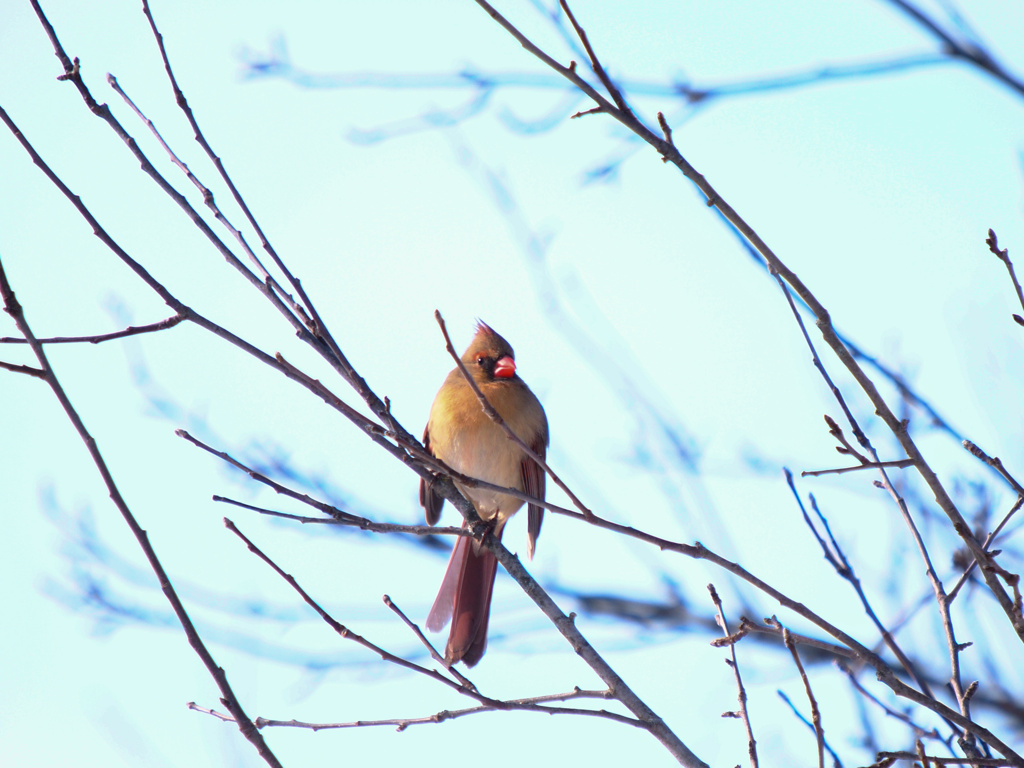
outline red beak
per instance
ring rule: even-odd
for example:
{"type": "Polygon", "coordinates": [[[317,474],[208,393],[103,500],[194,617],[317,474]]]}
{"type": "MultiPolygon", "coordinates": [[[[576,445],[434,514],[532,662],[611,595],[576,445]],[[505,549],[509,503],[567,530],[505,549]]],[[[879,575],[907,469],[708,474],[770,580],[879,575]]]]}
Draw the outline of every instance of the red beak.
{"type": "Polygon", "coordinates": [[[506,356],[499,359],[495,364],[493,375],[498,378],[512,378],[515,374],[516,368],[514,360],[510,356],[506,356]]]}

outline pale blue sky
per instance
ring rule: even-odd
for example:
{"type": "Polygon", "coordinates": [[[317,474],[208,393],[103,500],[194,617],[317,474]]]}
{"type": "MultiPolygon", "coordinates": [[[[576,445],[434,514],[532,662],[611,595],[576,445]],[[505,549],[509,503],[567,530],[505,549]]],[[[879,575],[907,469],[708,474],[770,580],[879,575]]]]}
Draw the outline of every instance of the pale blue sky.
{"type": "MultiPolygon", "coordinates": [[[[536,135],[510,132],[508,122],[549,118],[565,96],[518,86],[497,90],[482,112],[456,126],[362,144],[352,137],[465,105],[471,95],[451,88],[306,88],[282,78],[245,79],[243,63],[285,41],[293,66],[308,74],[548,74],[472,2],[296,3],[184,2],[154,6],[177,76],[203,128],[281,255],[306,286],[348,357],[411,431],[418,432],[450,363],[431,313],[440,308],[459,348],[480,316],[514,344],[521,373],[544,403],[552,429],[551,462],[596,510],[668,538],[703,541],[872,643],[876,641],[849,589],[829,571],[793,504],[780,472],[838,465],[821,414],[838,415],[780,293],[682,177],[601,115],[568,122],[536,135]],[[653,401],[687,437],[701,473],[657,472],[665,447],[631,404],[640,395],[653,401]],[[595,165],[627,154],[613,182],[585,183],[595,165]],[[605,354],[628,370],[633,391],[607,372],[605,354]],[[578,328],[598,339],[598,349],[580,346],[578,328]]],[[[1016,302],[1004,269],[982,242],[991,226],[1014,257],[1024,253],[1020,157],[1024,99],[963,65],[945,64],[890,75],[724,99],[692,114],[660,94],[635,98],[635,109],[650,123],[659,108],[672,120],[676,145],[827,305],[839,330],[901,372],[962,432],[1013,467],[1023,468],[1020,329],[1008,320],[1016,302]]],[[[51,361],[250,716],[329,721],[424,715],[467,703],[341,642],[220,525],[226,513],[346,625],[395,652],[417,653],[417,644],[378,600],[386,592],[421,622],[443,573],[443,557],[341,531],[300,529],[209,502],[217,493],[296,512],[172,434],[183,426],[240,455],[279,455],[384,520],[417,521],[416,478],[322,404],[200,330],[182,326],[163,334],[98,345],[51,348],[51,361]],[[281,609],[280,620],[253,620],[231,597],[281,609]]],[[[4,538],[5,630],[0,636],[0,753],[9,765],[261,765],[256,753],[231,727],[184,708],[187,701],[220,708],[214,685],[178,629],[159,627],[168,611],[85,452],[51,394],[39,381],[0,372],[4,538]],[[96,612],[68,610],[79,567],[154,622],[107,625],[96,612]],[[118,559],[100,568],[77,548],[75,527],[87,520],[118,559]]],[[[203,240],[59,75],[58,64],[27,2],[0,12],[0,104],[118,242],[191,306],[321,378],[351,403],[352,396],[203,240]]],[[[934,43],[884,3],[580,3],[573,6],[612,75],[630,81],[662,84],[685,75],[698,87],[935,51],[934,43]]],[[[37,336],[100,333],[164,318],[170,312],[121,265],[5,133],[0,138],[0,257],[37,336]]],[[[450,764],[457,748],[485,750],[493,767],[570,754],[596,764],[671,765],[671,758],[643,733],[599,721],[488,714],[440,726],[319,733],[282,729],[263,732],[283,763],[450,764]]],[[[731,674],[705,634],[636,633],[584,615],[579,625],[628,681],[701,757],[717,766],[745,761],[741,726],[716,714],[736,706],[731,674]]],[[[141,142],[145,130],[102,79],[110,71],[208,185],[215,179],[175,106],[138,2],[43,4],[94,93],[141,142]]],[[[717,583],[734,620],[742,603],[722,572],[550,516],[531,569],[545,584],[664,600],[670,578],[700,613],[709,611],[704,584],[717,583]]],[[[471,677],[492,696],[511,698],[598,685],[514,584],[498,583],[491,649],[471,677]]],[[[902,606],[928,588],[890,502],[862,474],[800,483],[818,496],[867,583],[902,606]],[[891,559],[908,557],[905,579],[894,586],[891,559]]],[[[801,695],[790,666],[743,644],[756,734],[768,764],[811,763],[813,739],[776,698],[776,687],[801,695]]],[[[969,20],[1011,72],[1023,73],[1024,8],[1016,2],[976,2],[969,20]]],[[[824,667],[814,679],[827,729],[848,765],[867,758],[841,735],[856,714],[844,681],[824,667]]],[[[945,480],[992,478],[947,436],[922,431],[920,444],[945,480]]],[[[506,4],[510,18],[565,62],[571,54],[529,4],[506,4]]],[[[824,361],[886,457],[894,449],[832,357],[824,361]]],[[[148,138],[145,151],[198,208],[199,198],[148,138]]],[[[525,553],[524,523],[512,524],[505,543],[525,553]]],[[[744,591],[764,616],[779,607],[744,591]]],[[[23,350],[1,347],[0,360],[23,361],[23,350]]],[[[997,485],[996,511],[1013,500],[997,485]]],[[[977,621],[993,637],[1006,630],[977,621]]],[[[0,336],[15,334],[5,315],[0,336]]]]}

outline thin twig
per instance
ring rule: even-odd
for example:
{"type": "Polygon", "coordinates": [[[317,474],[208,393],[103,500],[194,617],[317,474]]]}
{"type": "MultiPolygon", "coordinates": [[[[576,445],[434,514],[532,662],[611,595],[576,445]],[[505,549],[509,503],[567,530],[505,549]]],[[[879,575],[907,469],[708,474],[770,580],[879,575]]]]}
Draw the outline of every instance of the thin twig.
{"type": "MultiPolygon", "coordinates": [[[[870,459],[861,454],[850,442],[846,437],[842,429],[834,419],[826,413],[824,419],[829,429],[829,434],[833,436],[840,444],[835,450],[842,455],[851,455],[863,464],[867,464],[872,463],[870,459]]],[[[797,316],[797,321],[801,328],[803,327],[802,317],[797,316]]],[[[810,346],[812,350],[812,354],[817,357],[812,343],[810,346]]],[[[805,330],[804,335],[806,341],[808,337],[805,330]]],[[[829,379],[830,387],[834,388],[829,379]]],[[[856,435],[857,429],[854,430],[856,435]]]]}
{"type": "MultiPolygon", "coordinates": [[[[992,543],[1012,517],[1024,506],[1024,497],[1019,496],[1007,513],[993,531],[988,534],[983,544],[987,551],[992,543]]],[[[967,567],[963,574],[949,593],[949,599],[951,603],[977,565],[977,560],[972,560],[967,567]]]]}
{"type": "Polygon", "coordinates": [[[175,435],[210,453],[249,475],[253,479],[268,486],[276,492],[307,504],[330,516],[342,521],[348,521],[354,524],[359,524],[362,518],[340,510],[333,506],[317,500],[305,494],[293,490],[246,466],[225,452],[218,451],[192,435],[183,429],[176,429],[175,435]]]}
{"type": "MultiPolygon", "coordinates": [[[[847,581],[853,588],[865,612],[878,631],[884,643],[897,658],[910,677],[925,695],[936,698],[928,683],[919,673],[916,667],[878,616],[870,602],[860,580],[832,532],[827,520],[818,507],[815,497],[811,494],[810,503],[828,538],[826,542],[811,519],[795,486],[792,474],[788,469],[784,469],[788,485],[800,509],[805,523],[816,539],[826,559],[840,577],[847,581]]],[[[953,731],[959,734],[957,727],[947,719],[947,723],[953,731]]]]}
{"type": "MultiPolygon", "coordinates": [[[[161,321],[141,326],[131,326],[119,331],[103,334],[84,336],[62,337],[52,337],[38,339],[39,343],[46,344],[75,343],[89,343],[96,344],[115,339],[165,330],[172,328],[188,318],[185,314],[176,314],[161,321]]],[[[17,344],[28,343],[25,339],[14,337],[0,337],[0,344],[17,344]]]]}
{"type": "Polygon", "coordinates": [[[212,716],[224,722],[235,722],[233,716],[219,712],[211,708],[202,707],[193,702],[189,702],[186,707],[191,710],[201,712],[212,716]]]}
{"type": "MultiPolygon", "coordinates": [[[[859,425],[840,390],[831,378],[818,354],[788,285],[774,264],[769,263],[768,270],[777,283],[786,299],[792,314],[811,353],[813,363],[842,410],[858,443],[864,448],[873,451],[866,435],[859,425]]],[[[863,463],[869,462],[842,437],[842,432],[834,421],[826,415],[826,420],[829,424],[830,432],[841,439],[846,450],[839,453],[849,453],[863,463]]],[[[879,462],[876,454],[874,462],[879,462]]]]}
{"type": "MultiPolygon", "coordinates": [[[[865,661],[857,651],[843,645],[839,645],[792,631],[790,631],[791,638],[796,644],[810,647],[838,658],[863,663],[871,663],[865,661]]],[[[752,621],[747,616],[741,616],[739,630],[733,635],[738,637],[742,634],[757,633],[774,637],[782,645],[782,636],[781,629],[768,623],[759,623],[752,621]]],[[[712,645],[725,641],[725,637],[712,641],[712,645]]]]}
{"type": "Polygon", "coordinates": [[[364,720],[340,723],[313,723],[294,720],[285,721],[257,718],[256,724],[259,728],[270,727],[289,727],[309,729],[314,731],[336,729],[388,726],[395,726],[400,733],[411,725],[436,724],[470,715],[499,711],[522,711],[553,715],[571,715],[597,717],[640,728],[646,727],[641,721],[608,711],[579,708],[546,706],[541,702],[558,701],[576,698],[608,698],[605,691],[578,691],[570,693],[503,701],[501,706],[484,705],[457,710],[443,710],[433,715],[416,718],[397,718],[377,720],[364,720]]]}
{"type": "Polygon", "coordinates": [[[998,457],[991,457],[973,442],[969,440],[964,440],[962,444],[965,449],[974,456],[995,469],[1010,485],[1017,493],[1019,497],[1024,497],[1024,488],[1005,468],[1001,461],[998,457]]]}
{"type": "Polygon", "coordinates": [[[784,644],[791,654],[805,688],[806,694],[810,704],[813,728],[816,736],[819,768],[824,768],[824,749],[825,741],[820,712],[807,675],[794,642],[790,636],[789,630],[781,626],[784,644]]]}
{"type": "MultiPolygon", "coordinates": [[[[988,236],[985,242],[989,247],[990,251],[998,257],[1003,262],[1007,269],[1022,308],[1024,310],[1024,292],[1016,276],[1013,265],[1008,255],[1008,249],[999,249],[996,233],[990,228],[988,231],[988,236]]],[[[1024,318],[1015,314],[1011,316],[1020,325],[1024,325],[1024,318]]]]}
{"type": "Polygon", "coordinates": [[[442,666],[460,682],[467,687],[477,690],[475,685],[440,654],[415,622],[411,621],[407,616],[392,600],[389,595],[385,594],[382,599],[386,606],[399,616],[409,629],[413,632],[428,651],[433,659],[442,666]]]}
{"type": "Polygon", "coordinates": [[[914,462],[910,459],[897,460],[874,462],[869,461],[863,464],[854,466],[822,470],[806,471],[801,471],[801,477],[812,477],[833,474],[843,474],[867,469],[890,468],[908,468],[913,466],[914,462]]]}
{"type": "MultiPolygon", "coordinates": [[[[399,526],[395,524],[377,523],[366,518],[357,516],[277,482],[230,455],[211,446],[182,429],[177,429],[175,434],[222,460],[278,493],[292,498],[316,509],[331,517],[330,521],[304,518],[249,505],[214,495],[213,501],[230,503],[265,514],[281,517],[290,517],[300,522],[325,522],[356,527],[376,532],[397,532],[427,535],[436,534],[474,535],[472,531],[459,527],[419,526],[399,526]]],[[[426,463],[437,471],[450,476],[461,484],[508,493],[529,502],[539,504],[554,512],[579,519],[584,519],[581,513],[533,497],[520,491],[487,482],[456,472],[445,464],[423,452],[421,447],[420,452],[424,453],[426,463]]],[[[645,535],[633,529],[594,517],[596,525],[623,532],[643,539],[645,535]]],[[[657,537],[648,537],[653,543],[657,543],[657,537]]],[[[381,428],[367,421],[367,426],[381,428]]]]}
{"type": "Polygon", "coordinates": [[[914,733],[917,738],[925,737],[939,741],[943,740],[936,727],[926,729],[913,721],[906,713],[895,710],[887,705],[863,686],[854,673],[846,664],[840,661],[836,664],[846,675],[851,684],[857,692],[880,708],[885,714],[906,724],[914,733]]]}
{"type": "Polygon", "coordinates": [[[896,751],[882,751],[877,754],[878,761],[887,760],[919,760],[924,759],[936,766],[957,765],[966,765],[979,768],[998,768],[1015,765],[1012,761],[1002,758],[962,757],[940,757],[928,755],[922,755],[918,752],[896,751]]]}
{"type": "MultiPolygon", "coordinates": [[[[721,600],[713,584],[708,584],[707,587],[716,608],[716,619],[725,636],[729,638],[730,659],[726,660],[734,673],[738,690],[739,714],[744,724],[748,739],[748,755],[752,768],[758,768],[758,759],[755,739],[749,717],[747,706],[747,695],[742,680],[735,649],[736,642],[730,635],[721,600]]],[[[736,713],[726,713],[722,716],[736,716],[736,713]]]]}
{"type": "Polygon", "coordinates": [[[966,44],[945,30],[935,21],[918,8],[909,0],[888,0],[891,4],[902,11],[938,40],[945,51],[951,56],[969,63],[990,75],[1018,94],[1024,97],[1024,84],[1008,73],[994,58],[989,52],[985,50],[974,40],[968,40],[966,44]]]}
{"type": "Polygon", "coordinates": [[[569,19],[575,32],[583,45],[591,62],[593,70],[620,110],[631,111],[621,93],[606,72],[593,49],[585,32],[576,19],[565,0],[560,0],[560,5],[563,11],[569,19]]]}
{"type": "MultiPolygon", "coordinates": [[[[448,535],[459,536],[468,536],[469,534],[464,528],[455,526],[410,525],[393,523],[380,523],[364,518],[347,515],[332,507],[333,512],[340,516],[327,518],[310,518],[260,507],[217,495],[211,497],[214,502],[224,503],[257,512],[263,515],[293,520],[307,524],[323,524],[349,526],[375,533],[397,533],[421,536],[448,535]]],[[[260,473],[249,470],[250,474],[260,475],[260,473]]],[[[319,508],[320,503],[310,499],[319,508]]]]}
{"type": "Polygon", "coordinates": [[[14,364],[0,361],[0,368],[16,373],[27,375],[46,380],[46,374],[44,370],[25,365],[14,364]]]}
{"type": "MultiPolygon", "coordinates": [[[[141,164],[142,168],[183,211],[220,254],[257,289],[263,294],[295,330],[300,339],[315,349],[360,395],[373,411],[387,423],[392,431],[401,432],[413,439],[387,412],[385,405],[354,370],[331,337],[302,288],[300,282],[288,272],[274,253],[275,260],[305,303],[313,322],[311,331],[307,318],[301,319],[286,305],[269,281],[260,278],[236,257],[185,198],[159,173],[136,142],[115,117],[107,105],[97,103],[82,78],[79,66],[69,60],[36,0],[31,2],[46,29],[56,54],[64,67],[65,79],[75,85],[89,109],[108,124],[141,164]]],[[[97,224],[93,231],[141,276],[148,275],[112,242],[97,224]]],[[[182,311],[181,304],[151,278],[147,281],[175,311],[182,311]]],[[[160,36],[148,8],[144,2],[144,10],[157,37],[166,68],[173,79],[160,36]]],[[[92,219],[79,199],[65,192],[83,214],[92,219]]],[[[174,82],[177,103],[187,108],[183,95],[174,82]]],[[[186,110],[197,136],[201,135],[190,110],[186,110]]],[[[64,192],[66,187],[53,175],[47,174],[64,192]]],[[[243,201],[236,194],[236,199],[249,216],[243,201]]],[[[380,444],[381,438],[379,434],[370,437],[380,444]]],[[[217,157],[215,161],[223,173],[223,167],[217,157]]],[[[215,158],[203,139],[204,148],[215,158]]],[[[188,319],[198,322],[193,312],[188,319]]],[[[226,183],[235,188],[228,178],[226,183]]]]}
{"type": "MultiPolygon", "coordinates": [[[[811,730],[815,730],[812,722],[807,719],[790,699],[785,692],[780,689],[775,692],[789,707],[795,716],[811,730]]],[[[832,757],[835,768],[842,768],[842,763],[838,756],[828,743],[824,741],[824,747],[832,757]]]]}

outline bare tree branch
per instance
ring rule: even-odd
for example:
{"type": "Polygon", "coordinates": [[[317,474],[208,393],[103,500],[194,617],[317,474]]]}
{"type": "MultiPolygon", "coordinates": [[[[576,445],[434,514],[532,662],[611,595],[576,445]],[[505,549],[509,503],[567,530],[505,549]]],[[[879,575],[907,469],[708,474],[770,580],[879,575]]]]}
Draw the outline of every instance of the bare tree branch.
{"type": "Polygon", "coordinates": [[[46,375],[44,370],[38,368],[34,368],[30,366],[16,364],[0,361],[0,368],[16,373],[23,374],[46,380],[46,375]]]}
{"type": "Polygon", "coordinates": [[[150,542],[146,531],[142,529],[121,494],[95,440],[88,431],[50,365],[42,345],[35,337],[9,283],[3,265],[0,261],[0,294],[4,307],[30,346],[39,363],[47,382],[68,418],[84,443],[107,489],[109,496],[135,537],[184,631],[188,641],[212,676],[222,695],[221,701],[228,709],[242,734],[255,748],[265,762],[275,768],[280,768],[281,764],[256,729],[232,691],[225,672],[213,658],[201,639],[171,583],[150,542]]]}
{"type": "MultiPolygon", "coordinates": [[[[758,768],[758,759],[755,739],[749,717],[747,706],[747,694],[742,681],[735,650],[736,640],[729,642],[730,658],[726,660],[734,673],[738,691],[738,700],[740,708],[738,713],[730,712],[722,715],[732,717],[739,716],[743,721],[748,740],[748,755],[752,768],[758,768]]],[[[708,584],[707,587],[716,608],[716,618],[725,636],[731,639],[721,600],[713,584],[708,584]]]]}
{"type": "MultiPolygon", "coordinates": [[[[1016,276],[1013,265],[1008,255],[1008,249],[999,249],[996,233],[990,228],[985,242],[989,247],[990,251],[998,257],[1003,262],[1007,269],[1019,301],[1024,310],[1024,292],[1016,276]]],[[[1014,313],[1011,317],[1020,325],[1024,325],[1024,318],[1014,313]]]]}
{"type": "MultiPolygon", "coordinates": [[[[672,541],[600,518],[579,502],[557,478],[551,477],[569,494],[582,513],[548,504],[543,506],[594,525],[688,557],[708,560],[785,605],[842,643],[839,654],[871,666],[894,692],[945,718],[954,732],[962,728],[961,746],[969,758],[977,753],[971,741],[977,736],[1006,755],[1006,764],[1024,765],[1008,746],[975,723],[968,707],[977,687],[960,683],[959,653],[966,644],[957,643],[948,607],[973,568],[980,564],[982,576],[1020,638],[1024,639],[1019,577],[997,563],[990,545],[1020,502],[982,544],[910,437],[907,420],[896,418],[857,361],[864,358],[834,331],[827,310],[676,150],[668,120],[658,112],[660,136],[641,121],[628,104],[619,85],[611,81],[582,26],[563,0],[560,1],[601,87],[609,96],[603,95],[580,76],[575,62],[563,67],[537,49],[484,1],[478,2],[500,24],[572,85],[588,95],[598,106],[581,114],[608,113],[658,150],[664,161],[674,163],[706,196],[709,203],[746,237],[778,281],[812,350],[814,360],[852,426],[859,451],[838,430],[841,451],[858,459],[864,465],[804,473],[814,475],[839,474],[863,468],[879,469],[882,477],[880,485],[891,493],[913,535],[926,566],[951,652],[952,686],[960,712],[943,705],[924,682],[913,675],[916,690],[897,677],[897,672],[875,653],[807,607],[697,542],[695,545],[672,541]],[[952,592],[946,595],[909,510],[916,503],[913,489],[904,498],[903,487],[898,492],[884,471],[892,467],[915,467],[974,559],[952,592]],[[797,307],[797,298],[814,316],[824,338],[867,395],[878,414],[909,457],[895,461],[881,461],[852,415],[837,386],[830,379],[812,344],[797,307]]],[[[97,104],[83,83],[79,60],[69,61],[35,0],[32,1],[66,70],[62,77],[76,85],[88,107],[106,121],[158,185],[183,209],[216,249],[278,309],[302,340],[322,356],[354,388],[377,420],[362,415],[323,384],[290,363],[280,354],[272,356],[219,327],[180,302],[143,268],[119,248],[79,201],[51,172],[1,109],[0,116],[48,177],[68,198],[93,228],[95,234],[174,310],[173,326],[187,319],[241,349],[301,385],[340,412],[375,442],[423,478],[439,472],[437,490],[466,516],[467,530],[425,530],[425,527],[376,523],[291,491],[262,473],[253,472],[227,454],[190,440],[280,493],[313,506],[333,521],[370,531],[422,535],[424,532],[472,535],[494,552],[510,573],[569,641],[574,650],[598,672],[609,688],[601,692],[574,692],[517,701],[539,707],[536,711],[598,715],[651,731],[685,765],[703,765],[667,725],[635,695],[574,627],[574,615],[565,616],[522,567],[518,560],[486,532],[472,506],[458,492],[451,479],[463,481],[442,464],[432,460],[392,414],[389,400],[381,400],[348,362],[299,282],[288,270],[264,237],[219,159],[204,139],[173,75],[163,42],[147,3],[143,4],[178,102],[191,124],[198,140],[216,166],[255,229],[274,264],[267,264],[283,276],[280,285],[246,244],[240,230],[227,223],[227,217],[213,204],[213,194],[176,158],[154,127],[114,81],[112,83],[203,194],[218,220],[227,225],[257,268],[254,274],[214,235],[201,217],[155,170],[134,140],[114,118],[105,104],[97,104]],[[545,701],[587,698],[590,693],[622,701],[635,717],[546,705],[545,701]]],[[[384,720],[370,723],[318,724],[260,720],[257,724],[287,724],[304,728],[394,724],[401,729],[414,722],[437,722],[436,718],[513,708],[510,703],[488,700],[459,714],[439,713],[425,718],[384,720]]],[[[840,575],[860,585],[812,497],[811,502],[830,541],[809,523],[823,549],[840,575]]],[[[42,342],[92,341],[94,343],[146,331],[133,328],[96,337],[56,337],[54,340],[36,340],[33,351],[40,352],[42,342]]],[[[261,557],[289,582],[330,625],[332,620],[302,591],[297,582],[261,553],[243,534],[236,532],[261,557]]],[[[804,675],[795,643],[829,645],[779,630],[804,675]]],[[[216,499],[262,513],[311,522],[317,520],[261,508],[217,496],[216,499]]],[[[823,763],[822,743],[824,742],[817,705],[804,676],[819,740],[819,762],[823,763]]],[[[729,636],[720,604],[717,605],[726,636],[722,641],[731,645],[751,630],[744,618],[738,632],[729,636]]],[[[387,599],[386,602],[430,648],[421,632],[387,599]]],[[[475,690],[470,682],[454,671],[456,681],[448,680],[449,685],[475,690]]],[[[0,363],[0,367],[36,375],[27,367],[0,363]]],[[[343,636],[352,638],[351,631],[334,621],[335,628],[343,636]]],[[[747,721],[752,760],[756,766],[754,740],[747,721]]],[[[439,319],[450,352],[457,359],[441,320],[439,319]]],[[[221,719],[229,719],[213,710],[201,710],[221,719]]],[[[999,472],[1013,486],[1017,483],[1008,473],[999,472]]],[[[929,759],[919,746],[919,760],[929,759]]],[[[737,667],[737,683],[745,696],[737,667]]],[[[994,232],[990,246],[997,253],[994,232]]],[[[906,655],[895,651],[902,664],[906,655]]],[[[1024,307],[1024,297],[1013,277],[1024,307]]],[[[365,646],[384,654],[376,645],[365,646]]],[[[998,471],[992,460],[985,462],[998,471]]]]}
{"type": "Polygon", "coordinates": [[[807,675],[799,656],[796,646],[792,640],[788,629],[781,627],[785,645],[790,652],[802,680],[812,713],[811,720],[817,743],[818,759],[819,768],[824,768],[824,754],[825,744],[824,733],[821,721],[821,717],[817,701],[814,695],[807,675]]]}
{"type": "MultiPolygon", "coordinates": [[[[103,334],[84,336],[60,337],[53,337],[38,339],[39,343],[46,344],[75,343],[89,343],[96,344],[115,339],[165,330],[172,328],[188,318],[183,314],[177,314],[160,321],[142,326],[130,326],[120,331],[103,334]]],[[[0,337],[0,344],[18,344],[29,343],[25,339],[14,337],[0,337]]]]}
{"type": "Polygon", "coordinates": [[[821,476],[831,474],[843,474],[868,469],[891,468],[908,468],[913,466],[913,461],[908,459],[876,462],[869,461],[861,465],[831,469],[807,471],[801,471],[801,477],[810,477],[821,476]]]}
{"type": "Polygon", "coordinates": [[[961,59],[985,72],[1019,95],[1024,97],[1024,82],[1010,74],[977,40],[962,41],[940,26],[937,22],[909,0],[888,0],[889,3],[904,13],[938,40],[949,55],[961,59]]]}
{"type": "Polygon", "coordinates": [[[998,457],[991,457],[970,440],[965,440],[962,445],[969,453],[995,469],[1008,483],[1018,494],[1018,496],[1024,498],[1024,488],[1005,468],[1001,461],[998,457]]]}
{"type": "Polygon", "coordinates": [[[603,96],[577,74],[574,67],[563,66],[539,48],[485,0],[477,0],[477,4],[522,45],[525,49],[575,85],[611,116],[650,145],[677,168],[703,192],[710,206],[715,206],[764,258],[770,269],[788,284],[811,310],[824,339],[870,400],[878,415],[895,436],[933,494],[939,506],[951,521],[953,527],[982,567],[984,578],[1020,639],[1024,642],[1024,619],[1015,611],[1013,602],[994,573],[984,568],[990,560],[944,487],[909,434],[906,424],[896,416],[834,329],[829,313],[816,297],[750,226],[719,194],[711,185],[679,152],[677,148],[639,121],[631,111],[621,109],[603,96]]]}
{"type": "MultiPolygon", "coordinates": [[[[444,712],[430,717],[407,719],[393,719],[334,724],[317,724],[279,721],[260,718],[256,721],[257,727],[276,726],[308,727],[314,730],[385,725],[397,725],[401,731],[409,725],[441,722],[451,718],[488,711],[506,711],[515,710],[540,712],[548,714],[570,714],[600,717],[650,730],[648,722],[601,710],[542,706],[547,702],[583,698],[620,698],[610,689],[603,691],[584,691],[578,688],[568,694],[554,694],[510,701],[498,700],[485,696],[463,675],[444,665],[458,680],[450,680],[437,672],[388,652],[335,620],[301,587],[293,576],[285,572],[268,556],[237,528],[231,520],[224,518],[224,525],[245,543],[248,549],[267,564],[292,587],[309,606],[341,637],[353,641],[380,656],[383,660],[426,676],[451,688],[461,694],[478,701],[480,706],[454,712],[444,712]]],[[[422,640],[426,642],[422,634],[386,596],[384,600],[422,640]]],[[[432,657],[440,658],[435,649],[431,648],[432,657]]]]}

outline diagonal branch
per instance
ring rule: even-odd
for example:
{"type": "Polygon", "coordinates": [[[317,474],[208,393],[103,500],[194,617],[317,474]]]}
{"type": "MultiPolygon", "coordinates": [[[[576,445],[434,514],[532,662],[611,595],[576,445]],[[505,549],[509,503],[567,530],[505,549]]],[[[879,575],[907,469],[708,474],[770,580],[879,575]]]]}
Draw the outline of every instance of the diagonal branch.
{"type": "Polygon", "coordinates": [[[611,96],[615,103],[621,110],[631,112],[622,94],[605,71],[592,47],[584,30],[579,24],[565,0],[559,0],[561,8],[569,19],[576,34],[582,43],[591,62],[592,69],[611,96]]]}
{"type": "Polygon", "coordinates": [[[1024,82],[1015,77],[997,62],[990,53],[980,46],[977,41],[962,42],[945,30],[934,20],[908,0],[889,0],[887,1],[908,16],[940,42],[948,54],[966,61],[987,73],[1021,96],[1024,96],[1024,82]]]}
{"type": "Polygon", "coordinates": [[[388,407],[373,391],[348,360],[329,331],[299,280],[287,267],[264,233],[227,171],[222,160],[215,152],[205,137],[173,73],[163,40],[150,9],[148,0],[143,0],[143,11],[150,25],[177,103],[185,115],[194,133],[195,138],[217,169],[222,179],[229,189],[236,203],[259,238],[263,248],[299,296],[311,319],[308,325],[311,338],[302,337],[308,342],[316,341],[322,355],[356,391],[375,415],[393,431],[406,438],[414,439],[392,416],[388,407]]]}
{"type": "Polygon", "coordinates": [[[825,742],[819,707],[797,649],[787,628],[782,627],[783,640],[793,659],[802,680],[811,708],[813,728],[816,738],[819,768],[824,768],[824,758],[825,742]]]}
{"type": "MultiPolygon", "coordinates": [[[[648,724],[639,720],[603,710],[543,706],[548,702],[582,698],[617,698],[612,691],[584,691],[577,687],[572,693],[552,694],[511,701],[495,699],[481,694],[473,683],[454,670],[448,669],[457,679],[451,680],[438,672],[400,657],[387,651],[338,622],[311,597],[291,574],[287,573],[237,528],[231,520],[224,518],[224,525],[246,544],[248,549],[267,564],[293,588],[307,604],[341,637],[352,641],[380,656],[383,660],[421,674],[454,690],[478,702],[479,706],[455,712],[446,712],[425,718],[393,719],[378,721],[358,721],[354,723],[326,724],[300,723],[296,721],[279,721],[260,718],[256,720],[257,727],[276,726],[308,727],[314,730],[382,725],[397,725],[401,731],[409,725],[442,721],[454,717],[488,711],[531,711],[552,714],[570,714],[600,717],[646,729],[648,724]]],[[[384,601],[425,641],[421,633],[385,594],[384,601]]],[[[431,646],[432,657],[440,657],[431,646]]]]}
{"type": "Polygon", "coordinates": [[[826,343],[847,369],[873,405],[875,411],[896,438],[934,496],[935,500],[979,564],[986,583],[1010,622],[1019,639],[1024,642],[1024,620],[1015,609],[1015,605],[992,568],[991,558],[975,537],[969,525],[909,434],[906,423],[897,417],[835,330],[829,312],[791,269],[784,263],[758,234],[721,196],[707,180],[684,158],[675,145],[652,131],[630,111],[621,109],[598,92],[577,74],[574,67],[563,66],[539,48],[485,0],[476,0],[477,4],[522,45],[526,50],[574,84],[611,116],[655,149],[661,156],[674,165],[703,193],[709,206],[717,207],[726,220],[735,227],[767,263],[769,270],[783,279],[803,301],[816,318],[816,324],[826,343]]]}
{"type": "Polygon", "coordinates": [[[245,543],[249,550],[269,566],[297,592],[304,602],[312,608],[340,637],[353,641],[380,656],[383,660],[424,675],[476,700],[489,703],[493,700],[478,693],[475,687],[451,680],[437,672],[393,654],[378,646],[338,622],[311,597],[291,574],[287,573],[237,528],[229,518],[223,518],[224,526],[245,543]]]}
{"type": "Polygon", "coordinates": [[[222,702],[228,709],[243,735],[251,742],[266,763],[275,768],[280,768],[281,764],[245,712],[231,689],[224,671],[213,658],[200,637],[172,585],[149,540],[146,532],[139,524],[121,494],[95,440],[88,431],[50,365],[41,343],[35,338],[10,285],[3,267],[0,262],[0,294],[5,310],[11,317],[31,347],[45,375],[45,379],[57,398],[67,416],[83,441],[106,487],[110,497],[135,537],[184,631],[189,643],[203,662],[221,692],[222,702]]]}

